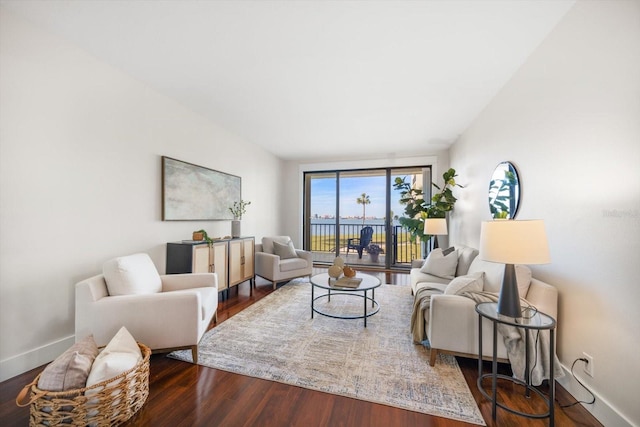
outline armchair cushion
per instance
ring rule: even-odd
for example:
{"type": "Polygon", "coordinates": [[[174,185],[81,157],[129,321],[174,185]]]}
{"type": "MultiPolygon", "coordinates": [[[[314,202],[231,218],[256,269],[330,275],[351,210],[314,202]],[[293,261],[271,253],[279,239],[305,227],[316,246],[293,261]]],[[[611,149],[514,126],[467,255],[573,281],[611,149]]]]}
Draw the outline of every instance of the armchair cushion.
{"type": "Polygon", "coordinates": [[[420,270],[423,273],[429,274],[438,277],[448,279],[452,279],[455,277],[456,269],[458,262],[458,254],[457,250],[447,251],[447,255],[441,248],[436,248],[430,252],[423,266],[420,270]]]}
{"type": "Polygon", "coordinates": [[[294,258],[298,258],[295,248],[292,241],[289,241],[286,245],[276,241],[274,241],[273,244],[274,250],[274,254],[280,257],[282,260],[294,258]]]}
{"type": "Polygon", "coordinates": [[[111,259],[103,264],[103,273],[107,286],[108,291],[111,296],[123,295],[144,294],[158,293],[162,291],[162,282],[156,268],[149,256],[145,252],[111,259]]]}
{"type": "Polygon", "coordinates": [[[280,261],[279,266],[280,272],[284,272],[307,268],[309,264],[307,260],[296,257],[297,258],[285,259],[280,261]]]}
{"type": "Polygon", "coordinates": [[[444,290],[444,294],[449,295],[459,295],[465,292],[479,292],[483,290],[484,284],[484,272],[479,272],[473,274],[462,276],[457,277],[448,284],[444,290]]]}

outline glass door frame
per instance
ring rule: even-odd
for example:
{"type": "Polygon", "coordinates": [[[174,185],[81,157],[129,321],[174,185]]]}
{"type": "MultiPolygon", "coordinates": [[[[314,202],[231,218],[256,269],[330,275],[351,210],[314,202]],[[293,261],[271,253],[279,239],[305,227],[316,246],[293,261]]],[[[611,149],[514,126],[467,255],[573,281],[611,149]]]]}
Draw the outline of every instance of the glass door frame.
{"type": "Polygon", "coordinates": [[[378,166],[363,168],[343,169],[310,170],[302,171],[303,191],[303,222],[302,232],[304,249],[311,251],[312,247],[312,220],[311,203],[312,199],[311,186],[312,174],[335,174],[335,205],[334,216],[335,220],[333,224],[335,228],[334,247],[334,256],[340,256],[342,227],[341,228],[340,194],[341,173],[361,173],[369,171],[378,173],[383,172],[385,177],[385,211],[383,228],[385,236],[385,261],[383,267],[375,264],[362,264],[368,267],[374,268],[379,267],[386,269],[401,268],[407,268],[411,263],[398,263],[396,251],[396,232],[391,213],[393,183],[392,182],[393,172],[404,169],[421,169],[423,177],[423,186],[425,193],[425,197],[430,197],[431,187],[431,177],[435,166],[427,164],[417,166],[405,165],[391,166],[378,166]]]}

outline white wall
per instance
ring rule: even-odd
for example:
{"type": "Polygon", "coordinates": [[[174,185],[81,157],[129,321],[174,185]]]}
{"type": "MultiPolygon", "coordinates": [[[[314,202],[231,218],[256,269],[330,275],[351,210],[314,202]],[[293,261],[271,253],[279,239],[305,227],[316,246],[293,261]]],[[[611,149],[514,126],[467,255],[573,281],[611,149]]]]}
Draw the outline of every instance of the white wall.
{"type": "Polygon", "coordinates": [[[281,162],[271,154],[244,141],[51,34],[41,31],[0,9],[0,381],[52,360],[74,340],[74,284],[81,279],[99,273],[103,262],[111,257],[140,251],[149,252],[160,271],[164,272],[165,242],[190,238],[192,231],[205,227],[211,236],[230,235],[230,222],[161,222],[161,156],[165,155],[241,176],[243,198],[252,202],[243,220],[243,234],[260,236],[278,232],[280,201],[281,162]]]}
{"type": "MultiPolygon", "coordinates": [[[[560,294],[558,353],[565,368],[585,352],[594,357],[594,378],[584,376],[581,364],[576,371],[582,380],[598,394],[597,404],[587,406],[604,425],[640,425],[640,407],[637,403],[640,393],[640,283],[640,91],[640,1],[580,1],[575,6],[451,149],[451,164],[460,174],[459,182],[467,185],[452,217],[452,240],[477,246],[481,221],[490,219],[487,203],[487,187],[493,169],[500,161],[509,160],[515,163],[520,173],[523,187],[521,209],[517,219],[541,218],[546,221],[552,259],[552,264],[534,268],[534,274],[558,287],[560,294]]],[[[589,396],[568,378],[563,381],[575,396],[585,399],[589,396]]]]}

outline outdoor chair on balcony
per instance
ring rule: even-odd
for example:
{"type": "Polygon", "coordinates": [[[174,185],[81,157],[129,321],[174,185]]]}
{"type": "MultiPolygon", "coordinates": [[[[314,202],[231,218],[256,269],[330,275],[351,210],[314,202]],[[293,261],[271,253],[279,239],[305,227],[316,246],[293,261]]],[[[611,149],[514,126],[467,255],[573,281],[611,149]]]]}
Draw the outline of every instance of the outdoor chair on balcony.
{"type": "Polygon", "coordinates": [[[360,260],[363,254],[363,250],[368,247],[371,242],[373,235],[373,228],[370,226],[366,226],[361,229],[360,234],[360,238],[349,238],[347,242],[347,256],[350,249],[355,249],[358,253],[360,260]]]}

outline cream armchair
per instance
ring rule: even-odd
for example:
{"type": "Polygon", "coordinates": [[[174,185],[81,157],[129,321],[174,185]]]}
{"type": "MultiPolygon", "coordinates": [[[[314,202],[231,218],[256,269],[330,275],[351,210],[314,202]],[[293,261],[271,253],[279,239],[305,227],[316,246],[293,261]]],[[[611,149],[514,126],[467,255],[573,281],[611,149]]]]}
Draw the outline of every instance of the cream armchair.
{"type": "Polygon", "coordinates": [[[107,261],[103,267],[103,274],[86,279],[76,284],[75,331],[76,342],[92,333],[98,346],[106,345],[121,327],[125,326],[136,340],[146,345],[156,352],[166,352],[178,349],[188,348],[192,350],[193,360],[197,363],[197,345],[213,319],[215,321],[218,302],[217,277],[215,273],[159,275],[153,263],[147,254],[136,254],[107,261]]]}
{"type": "Polygon", "coordinates": [[[313,266],[312,255],[310,252],[295,249],[289,236],[262,237],[262,243],[256,245],[255,262],[255,273],[259,276],[271,281],[275,290],[278,282],[284,281],[299,277],[311,275],[313,266]]]}

